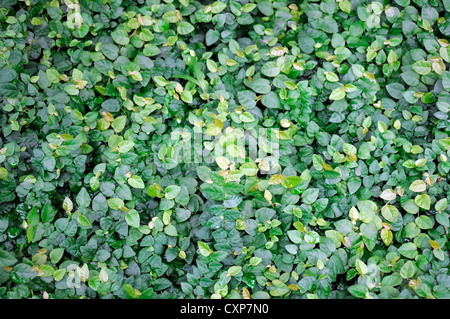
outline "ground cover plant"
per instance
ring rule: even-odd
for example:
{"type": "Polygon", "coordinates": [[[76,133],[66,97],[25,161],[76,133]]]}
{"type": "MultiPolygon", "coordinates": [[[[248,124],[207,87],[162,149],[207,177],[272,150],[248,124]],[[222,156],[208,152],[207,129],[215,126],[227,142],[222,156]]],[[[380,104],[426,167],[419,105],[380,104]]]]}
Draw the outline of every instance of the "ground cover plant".
{"type": "Polygon", "coordinates": [[[419,0],[364,1],[354,0],[294,1],[280,0],[193,1],[189,0],[1,0],[0,13],[0,298],[335,298],[450,298],[449,258],[448,254],[450,142],[449,110],[450,106],[450,0],[419,0]]]}

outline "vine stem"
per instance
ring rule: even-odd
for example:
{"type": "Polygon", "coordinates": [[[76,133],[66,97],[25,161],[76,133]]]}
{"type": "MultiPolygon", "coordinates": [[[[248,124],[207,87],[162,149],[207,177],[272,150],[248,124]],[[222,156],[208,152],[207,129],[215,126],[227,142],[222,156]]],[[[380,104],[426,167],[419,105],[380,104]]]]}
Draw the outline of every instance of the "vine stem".
{"type": "Polygon", "coordinates": [[[382,210],[382,208],[388,205],[390,204],[388,203],[390,203],[392,199],[390,200],[388,200],[388,202],[380,208],[380,209],[375,212],[375,214],[382,210]]]}

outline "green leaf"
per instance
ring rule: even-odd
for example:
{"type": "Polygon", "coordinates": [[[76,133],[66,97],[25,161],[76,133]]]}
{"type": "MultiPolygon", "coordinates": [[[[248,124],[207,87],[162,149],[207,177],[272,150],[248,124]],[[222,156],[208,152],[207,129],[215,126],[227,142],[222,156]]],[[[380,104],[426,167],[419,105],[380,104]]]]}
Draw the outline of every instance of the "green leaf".
{"type": "Polygon", "coordinates": [[[0,180],[7,180],[8,174],[9,174],[7,170],[3,167],[0,167],[0,180]]]}
{"type": "Polygon", "coordinates": [[[416,268],[413,262],[409,260],[401,267],[400,272],[401,277],[405,279],[412,279],[416,271],[416,268]]]}
{"type": "Polygon", "coordinates": [[[143,51],[142,51],[144,55],[148,57],[152,57],[160,54],[161,53],[161,49],[159,47],[152,43],[149,43],[145,44],[143,51]]]}
{"type": "Polygon", "coordinates": [[[435,207],[435,208],[437,211],[441,211],[445,210],[448,205],[448,201],[447,198],[443,198],[436,202],[435,207]]]}
{"type": "Polygon", "coordinates": [[[43,222],[52,222],[56,214],[56,212],[50,203],[47,202],[43,207],[41,213],[41,218],[43,222]]]}
{"type": "Polygon", "coordinates": [[[126,124],[127,118],[127,117],[123,115],[114,119],[114,120],[111,124],[112,127],[116,133],[120,133],[124,129],[126,124]]]}
{"type": "Polygon", "coordinates": [[[18,261],[15,256],[15,255],[10,252],[4,250],[0,248],[0,267],[8,267],[13,265],[18,261]]]}
{"type": "Polygon", "coordinates": [[[398,248],[398,252],[405,257],[410,259],[414,259],[417,255],[418,254],[417,247],[414,243],[406,243],[404,244],[403,244],[398,248]]]}
{"type": "Polygon", "coordinates": [[[122,200],[118,198],[111,198],[107,200],[107,203],[110,208],[114,210],[118,210],[125,205],[123,201],[124,200],[122,200]]]}
{"type": "Polygon", "coordinates": [[[302,180],[303,179],[299,176],[289,176],[282,182],[283,186],[287,188],[292,188],[298,185],[302,180]]]}
{"type": "Polygon", "coordinates": [[[258,167],[253,163],[245,163],[240,166],[240,170],[244,175],[248,176],[252,176],[256,175],[258,171],[258,167]]]}
{"type": "Polygon", "coordinates": [[[125,215],[125,219],[128,225],[131,227],[139,228],[140,224],[140,217],[139,213],[135,210],[131,210],[125,215]]]}
{"type": "Polygon", "coordinates": [[[215,14],[222,12],[227,6],[226,4],[220,1],[217,1],[213,3],[211,7],[211,11],[214,15],[215,14]]]}
{"type": "Polygon", "coordinates": [[[272,218],[275,214],[276,213],[274,209],[268,208],[262,207],[264,208],[259,208],[255,213],[255,217],[262,223],[264,223],[272,219],[272,218]]]}
{"type": "Polygon", "coordinates": [[[190,22],[183,21],[178,24],[177,29],[178,34],[182,35],[186,35],[191,33],[195,30],[194,26],[189,23],[190,22]]]}
{"type": "Polygon", "coordinates": [[[301,243],[303,239],[298,230],[289,230],[287,233],[287,234],[289,238],[293,243],[297,244],[301,243]]]}
{"type": "Polygon", "coordinates": [[[82,187],[79,192],[76,198],[76,201],[79,206],[85,207],[89,207],[91,202],[91,198],[86,188],[84,187],[82,187]]]}
{"type": "Polygon", "coordinates": [[[145,185],[141,177],[136,175],[132,175],[128,180],[129,185],[133,187],[134,188],[142,189],[145,188],[145,185]]]}
{"type": "Polygon", "coordinates": [[[18,94],[17,86],[11,83],[0,83],[0,94],[4,95],[5,97],[12,98],[17,98],[18,94]]]}
{"type": "Polygon", "coordinates": [[[438,141],[442,146],[445,150],[450,150],[450,137],[448,137],[444,139],[439,139],[438,141]]]}
{"type": "Polygon", "coordinates": [[[346,94],[342,87],[338,88],[337,88],[332,91],[329,97],[330,100],[339,100],[343,99],[346,95],[346,94]]]}
{"type": "Polygon", "coordinates": [[[208,257],[212,252],[212,251],[209,246],[205,243],[201,241],[200,240],[197,244],[201,255],[205,256],[203,257],[208,257]]]}
{"type": "Polygon", "coordinates": [[[263,95],[261,99],[261,103],[266,107],[268,108],[279,109],[281,106],[280,98],[279,97],[275,92],[272,91],[268,93],[263,95]]]}
{"type": "Polygon", "coordinates": [[[90,228],[92,227],[91,221],[90,223],[89,219],[86,216],[79,214],[77,218],[79,223],[81,223],[79,224],[85,227],[90,228]]]}
{"type": "Polygon", "coordinates": [[[121,153],[126,153],[130,151],[134,146],[135,145],[133,141],[129,140],[123,140],[125,141],[120,142],[118,146],[118,152],[121,153]]]}
{"type": "Polygon", "coordinates": [[[165,193],[165,198],[169,199],[173,199],[180,193],[181,189],[181,187],[177,185],[169,185],[171,186],[167,186],[164,191],[165,193]]]}
{"type": "MultiPolygon", "coordinates": [[[[7,83],[12,81],[16,78],[17,74],[17,72],[13,69],[10,67],[6,65],[4,65],[4,66],[0,68],[0,82],[5,83],[7,83]]],[[[50,80],[50,77],[49,79],[52,83],[54,82],[50,80]]],[[[59,83],[59,78],[58,81],[59,83]]]]}
{"type": "Polygon", "coordinates": [[[163,14],[162,18],[170,22],[171,23],[175,23],[179,20],[177,15],[176,11],[169,11],[164,14],[163,14]]]}
{"type": "Polygon", "coordinates": [[[368,250],[371,251],[374,249],[376,243],[377,237],[377,230],[373,223],[364,223],[360,227],[364,244],[366,245],[368,250]]]}
{"type": "Polygon", "coordinates": [[[148,195],[151,196],[157,196],[159,195],[161,191],[159,187],[155,185],[150,185],[148,188],[148,195]]]}
{"type": "Polygon", "coordinates": [[[192,94],[188,91],[184,90],[181,94],[181,98],[184,102],[189,103],[189,104],[193,102],[193,98],[192,94]]]}
{"type": "Polygon", "coordinates": [[[415,72],[421,75],[426,75],[430,73],[432,69],[431,68],[431,63],[427,61],[421,60],[422,61],[418,61],[412,64],[412,67],[415,72]]]}
{"type": "Polygon", "coordinates": [[[214,44],[218,41],[220,37],[220,33],[217,30],[211,29],[206,33],[206,39],[205,37],[206,45],[208,45],[209,46],[214,44]]]}
{"type": "Polygon", "coordinates": [[[109,100],[105,100],[101,105],[106,111],[111,112],[118,112],[120,109],[120,105],[118,100],[114,99],[107,99],[109,100]]]}
{"type": "Polygon", "coordinates": [[[241,266],[233,266],[228,269],[228,275],[231,276],[235,276],[241,272],[242,268],[241,266]]]}
{"type": "Polygon", "coordinates": [[[396,193],[391,189],[386,189],[381,193],[380,197],[385,200],[390,201],[396,198],[396,193]]]}
{"type": "Polygon", "coordinates": [[[364,275],[367,274],[368,270],[368,268],[366,264],[364,262],[359,259],[357,259],[355,263],[355,265],[356,269],[360,275],[364,275]]]}
{"type": "Polygon", "coordinates": [[[414,200],[415,204],[421,208],[428,210],[430,209],[431,201],[430,197],[426,194],[420,194],[422,195],[417,195],[414,200]]]}
{"type": "Polygon", "coordinates": [[[348,288],[348,290],[354,297],[361,298],[365,298],[367,293],[369,292],[368,288],[366,286],[362,285],[353,285],[348,288]]]}
{"type": "Polygon", "coordinates": [[[280,75],[280,70],[276,63],[274,62],[267,62],[262,66],[261,71],[261,73],[266,76],[271,77],[276,77],[279,73],[280,75]]]}
{"type": "Polygon", "coordinates": [[[203,187],[203,191],[205,192],[206,197],[211,199],[220,201],[224,200],[225,196],[225,195],[222,188],[218,186],[214,185],[205,185],[207,186],[203,187]]]}
{"type": "Polygon", "coordinates": [[[360,187],[361,187],[362,183],[361,179],[355,177],[351,177],[348,181],[347,186],[350,193],[351,194],[353,194],[357,192],[360,187]]]}
{"type": "Polygon", "coordinates": [[[409,189],[414,192],[424,192],[426,189],[426,183],[421,180],[415,180],[409,187],[409,189]]]}
{"type": "Polygon", "coordinates": [[[388,221],[394,223],[396,223],[400,214],[398,210],[395,206],[391,205],[385,205],[387,206],[383,206],[381,210],[382,216],[388,221]]]}
{"type": "Polygon", "coordinates": [[[56,248],[52,250],[49,255],[51,259],[51,262],[56,265],[61,259],[63,256],[65,250],[63,249],[65,248],[56,248]]]}
{"type": "Polygon", "coordinates": [[[115,42],[120,45],[126,45],[129,43],[129,39],[128,34],[124,29],[115,29],[111,34],[112,37],[115,42]]]}
{"type": "Polygon", "coordinates": [[[381,238],[383,242],[386,246],[389,246],[392,242],[393,238],[393,234],[391,230],[385,229],[383,228],[380,233],[381,238]]]}
{"type": "Polygon", "coordinates": [[[416,224],[419,228],[427,230],[428,229],[432,229],[434,225],[434,223],[430,217],[425,215],[421,215],[415,219],[415,222],[416,224]]]}
{"type": "Polygon", "coordinates": [[[247,112],[243,112],[239,117],[242,122],[247,123],[255,121],[255,119],[251,113],[247,112]]]}
{"type": "Polygon", "coordinates": [[[316,244],[320,242],[321,241],[320,237],[318,233],[314,231],[311,231],[307,233],[304,238],[307,243],[312,244],[316,244]]]}
{"type": "Polygon", "coordinates": [[[242,7],[241,10],[248,13],[249,12],[250,12],[256,8],[256,4],[252,3],[248,3],[242,7]]]}
{"type": "Polygon", "coordinates": [[[73,204],[72,200],[68,197],[65,197],[64,201],[63,202],[62,207],[64,210],[65,211],[70,213],[73,209],[73,204]]]}
{"type": "Polygon", "coordinates": [[[416,204],[414,200],[410,199],[411,200],[406,200],[406,201],[402,203],[402,208],[406,211],[411,214],[416,214],[419,212],[419,208],[416,204]]]}
{"type": "Polygon", "coordinates": [[[337,248],[339,248],[343,239],[343,235],[338,232],[339,231],[332,230],[328,230],[325,232],[325,236],[330,239],[332,240],[336,247],[337,248]]]}
{"type": "Polygon", "coordinates": [[[307,189],[307,190],[303,192],[302,197],[303,202],[306,204],[313,204],[316,200],[318,197],[319,193],[319,189],[317,188],[310,188],[312,189],[307,189]]]}
{"type": "Polygon", "coordinates": [[[24,284],[28,283],[36,277],[37,277],[38,273],[35,271],[31,270],[31,266],[24,263],[18,263],[14,268],[11,273],[11,277],[13,281],[14,282],[20,284],[24,284]]]}
{"type": "Polygon", "coordinates": [[[259,94],[268,94],[271,90],[271,86],[270,81],[266,80],[268,79],[259,78],[258,79],[254,79],[251,83],[247,80],[244,81],[245,85],[251,89],[255,92],[259,94]]]}
{"type": "Polygon", "coordinates": [[[47,77],[51,83],[56,84],[58,84],[60,81],[60,76],[59,72],[55,69],[51,68],[52,69],[47,69],[46,72],[47,77]]]}
{"type": "Polygon", "coordinates": [[[61,281],[64,277],[67,271],[64,267],[63,269],[59,269],[57,270],[53,273],[53,277],[55,281],[56,282],[61,281]]]}
{"type": "Polygon", "coordinates": [[[119,48],[115,45],[112,43],[102,43],[100,49],[101,51],[108,59],[112,60],[116,60],[118,56],[119,50],[119,48]]]}

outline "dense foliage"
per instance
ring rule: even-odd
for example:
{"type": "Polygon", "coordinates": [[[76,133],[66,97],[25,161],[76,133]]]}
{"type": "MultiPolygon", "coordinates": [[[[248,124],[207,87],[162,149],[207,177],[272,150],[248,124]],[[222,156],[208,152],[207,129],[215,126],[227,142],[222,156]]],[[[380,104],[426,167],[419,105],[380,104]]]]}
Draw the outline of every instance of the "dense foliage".
{"type": "Polygon", "coordinates": [[[361,1],[357,0],[292,1],[284,0],[1,0],[0,11],[0,298],[435,298],[450,298],[449,258],[448,254],[450,142],[450,41],[450,0],[361,1]],[[249,156],[257,145],[258,156],[249,156]]]}

